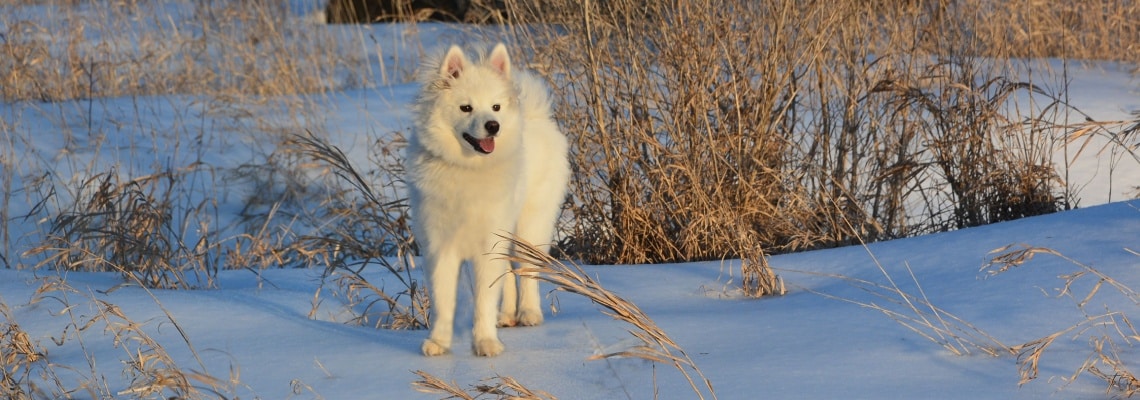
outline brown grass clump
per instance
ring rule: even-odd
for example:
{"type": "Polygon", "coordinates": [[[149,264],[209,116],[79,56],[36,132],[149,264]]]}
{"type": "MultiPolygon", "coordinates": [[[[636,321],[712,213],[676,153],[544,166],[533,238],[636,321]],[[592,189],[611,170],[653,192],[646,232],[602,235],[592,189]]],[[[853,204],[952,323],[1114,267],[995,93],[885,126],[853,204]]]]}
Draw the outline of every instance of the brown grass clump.
{"type": "MultiPolygon", "coordinates": [[[[1061,275],[1063,284],[1057,296],[1073,299],[1078,310],[1086,317],[1083,321],[1036,340],[1012,347],[1018,355],[1018,366],[1022,384],[1037,379],[1041,358],[1055,341],[1062,336],[1072,335],[1073,339],[1086,338],[1090,346],[1088,357],[1067,380],[1071,382],[1086,373],[1107,382],[1106,391],[1130,397],[1140,392],[1140,381],[1135,373],[1136,367],[1129,354],[1140,342],[1140,333],[1130,320],[1126,312],[1108,310],[1091,312],[1087,307],[1094,298],[1101,294],[1101,288],[1109,288],[1136,306],[1140,306],[1140,294],[1124,284],[1094,268],[1051,249],[1020,244],[1002,247],[991,252],[992,258],[981,269],[992,275],[1006,273],[1029,262],[1039,253],[1057,257],[1080,268],[1073,273],[1061,275]],[[1073,292],[1080,282],[1089,289],[1084,293],[1073,292]]],[[[1132,254],[1140,256],[1136,251],[1128,250],[1132,254]]]]}
{"type": "MultiPolygon", "coordinates": [[[[212,286],[217,269],[217,252],[207,231],[195,239],[188,233],[190,220],[181,220],[176,214],[187,205],[179,203],[176,184],[182,175],[173,172],[121,182],[118,175],[111,172],[92,177],[80,185],[76,192],[83,196],[72,203],[72,209],[56,215],[44,242],[26,253],[27,257],[46,255],[39,265],[59,270],[100,271],[118,271],[129,282],[139,282],[147,287],[178,289],[212,286]]],[[[201,204],[191,209],[205,206],[201,204]]]]}

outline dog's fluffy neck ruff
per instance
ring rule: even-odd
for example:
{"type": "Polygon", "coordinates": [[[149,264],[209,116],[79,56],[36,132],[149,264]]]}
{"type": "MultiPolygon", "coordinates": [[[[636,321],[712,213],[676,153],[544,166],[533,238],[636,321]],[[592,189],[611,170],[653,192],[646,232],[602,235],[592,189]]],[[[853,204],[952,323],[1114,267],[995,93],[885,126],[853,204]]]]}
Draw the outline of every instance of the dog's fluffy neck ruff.
{"type": "MultiPolygon", "coordinates": [[[[490,154],[479,154],[469,157],[464,157],[463,162],[456,162],[453,158],[445,156],[431,149],[413,138],[408,145],[409,161],[422,166],[432,166],[438,168],[443,167],[466,170],[486,170],[490,168],[503,168],[510,169],[523,161],[521,156],[498,151],[490,154]]],[[[461,146],[469,146],[464,141],[461,146]]],[[[522,153],[517,150],[512,153],[522,153]]]]}

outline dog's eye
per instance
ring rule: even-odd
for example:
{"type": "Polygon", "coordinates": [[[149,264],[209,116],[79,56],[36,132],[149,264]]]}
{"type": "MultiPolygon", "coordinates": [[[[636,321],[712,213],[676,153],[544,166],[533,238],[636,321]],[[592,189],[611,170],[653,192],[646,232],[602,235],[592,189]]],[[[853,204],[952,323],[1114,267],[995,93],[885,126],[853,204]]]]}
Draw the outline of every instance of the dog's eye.
{"type": "Polygon", "coordinates": [[[500,111],[500,107],[501,108],[499,104],[495,104],[492,106],[492,110],[496,112],[500,111]]]}
{"type": "Polygon", "coordinates": [[[473,107],[470,105],[464,104],[459,107],[462,112],[469,113],[473,111],[473,107]]]}

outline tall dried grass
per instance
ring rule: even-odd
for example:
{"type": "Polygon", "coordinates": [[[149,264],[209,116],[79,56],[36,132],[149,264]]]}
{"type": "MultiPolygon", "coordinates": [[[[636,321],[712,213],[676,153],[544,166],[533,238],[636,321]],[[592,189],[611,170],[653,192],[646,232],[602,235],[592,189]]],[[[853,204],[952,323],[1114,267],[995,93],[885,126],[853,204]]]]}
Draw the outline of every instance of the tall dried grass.
{"type": "Polygon", "coordinates": [[[288,4],[266,0],[243,1],[116,2],[106,1],[81,2],[48,0],[38,2],[36,12],[29,13],[17,3],[0,7],[0,82],[0,98],[9,101],[34,100],[51,102],[85,98],[183,94],[207,94],[239,98],[304,93],[320,93],[337,89],[338,75],[358,84],[371,75],[362,56],[341,50],[344,39],[326,30],[306,29],[305,25],[317,22],[289,18],[288,4]]]}
{"type": "MultiPolygon", "coordinates": [[[[148,243],[130,235],[144,234],[145,228],[126,235],[93,232],[78,243],[88,244],[93,237],[104,241],[92,253],[147,258],[149,263],[165,262],[154,258],[185,250],[178,261],[208,265],[202,269],[240,268],[290,265],[311,252],[296,243],[290,220],[269,222],[264,217],[303,194],[308,187],[291,186],[279,191],[255,191],[244,210],[258,215],[247,215],[247,231],[234,230],[217,212],[228,180],[275,184],[283,177],[306,175],[295,166],[273,162],[274,149],[287,139],[275,129],[320,128],[320,94],[369,84],[374,76],[362,51],[365,38],[346,29],[328,30],[316,20],[289,11],[303,4],[268,1],[82,2],[48,0],[0,5],[0,98],[20,106],[39,99],[45,112],[66,137],[67,146],[57,154],[34,154],[30,157],[4,157],[5,205],[14,193],[24,193],[38,205],[24,220],[51,220],[46,238],[30,256],[41,255],[46,247],[66,252],[63,246],[80,224],[100,228],[109,215],[83,207],[104,200],[93,196],[95,182],[70,182],[72,175],[83,177],[118,175],[117,181],[139,181],[146,193],[113,193],[120,201],[118,214],[131,213],[131,221],[141,221],[143,207],[151,209],[152,225],[189,221],[205,233],[195,238],[177,231],[161,232],[161,226],[152,229],[148,243]],[[237,137],[263,143],[266,158],[240,166],[212,165],[201,156],[215,145],[237,137]],[[175,121],[155,121],[169,111],[153,95],[185,96],[187,111],[175,110],[175,121]],[[153,164],[138,163],[139,153],[170,151],[173,156],[156,156],[153,164]],[[108,108],[121,108],[125,98],[134,108],[123,115],[105,116],[108,108]],[[271,108],[293,119],[265,120],[266,111],[271,108]],[[184,197],[180,203],[169,202],[171,192],[184,197]],[[125,146],[120,138],[132,137],[125,146]]],[[[31,112],[16,112],[0,118],[6,142],[34,149],[19,118],[31,112]]],[[[156,287],[185,287],[177,278],[145,280],[156,287]]],[[[9,239],[8,207],[0,232],[9,239]]],[[[189,285],[209,286],[198,281],[189,285]]]]}
{"type": "Polygon", "coordinates": [[[1123,61],[1140,65],[1140,11],[1140,5],[1128,0],[1104,0],[1085,2],[1008,1],[974,0],[954,0],[939,2],[946,16],[930,27],[931,39],[939,37],[944,41],[967,40],[976,48],[976,54],[991,57],[1039,58],[1044,57],[1083,60],[1100,60],[1123,61]],[[951,17],[964,15],[971,18],[957,19],[951,17]]]}
{"type": "Polygon", "coordinates": [[[192,219],[184,219],[174,213],[205,208],[207,200],[202,200],[202,204],[182,204],[178,202],[175,185],[180,175],[173,173],[137,178],[128,182],[120,182],[115,172],[95,176],[80,185],[79,192],[89,195],[72,203],[72,208],[57,214],[51,222],[43,243],[25,253],[25,257],[45,256],[37,267],[50,266],[52,270],[119,271],[127,282],[139,282],[147,287],[178,289],[213,286],[221,255],[208,232],[209,224],[194,224],[192,219]],[[192,235],[187,232],[194,229],[207,229],[192,235]]]}
{"type": "MultiPolygon", "coordinates": [[[[1116,18],[1140,11],[1136,4],[1112,0],[1100,8],[967,0],[936,2],[878,1],[801,2],[789,0],[745,2],[663,1],[508,2],[517,39],[533,51],[534,66],[555,82],[559,119],[573,139],[573,215],[560,245],[570,256],[594,263],[633,263],[738,258],[760,262],[768,254],[909,236],[1053,212],[1077,202],[1051,160],[1068,132],[1054,122],[1070,113],[1054,90],[1016,77],[1017,64],[1007,58],[1026,55],[1122,59],[1121,51],[1135,46],[1138,22],[1116,18]],[[1053,15],[1068,15],[1078,8],[1086,13],[1065,27],[1045,26],[1053,15]],[[1058,41],[1073,39],[1090,45],[1078,50],[1058,41]],[[1123,41],[1098,37],[1108,31],[1125,35],[1123,41]],[[993,18],[989,11],[997,10],[1018,18],[993,18]],[[542,23],[558,25],[558,29],[535,29],[542,23]]],[[[744,271],[759,281],[752,295],[780,293],[778,280],[770,270],[744,271]]]]}
{"type": "Polygon", "coordinates": [[[27,247],[5,252],[5,266],[100,270],[122,267],[149,287],[166,288],[210,287],[217,270],[295,265],[312,262],[321,250],[300,239],[303,216],[287,205],[312,200],[318,184],[302,166],[276,160],[289,137],[278,132],[306,128],[322,130],[320,94],[369,84],[374,76],[362,51],[364,37],[345,29],[330,30],[289,10],[299,4],[266,1],[80,2],[50,0],[0,5],[0,99],[13,105],[13,112],[0,116],[0,131],[6,143],[0,182],[3,186],[0,232],[6,250],[18,240],[27,247]],[[266,152],[245,165],[218,165],[208,152],[233,140],[256,140],[266,152]],[[240,217],[221,214],[231,189],[246,184],[255,186],[240,217]],[[47,154],[32,135],[62,135],[63,145],[56,154],[47,154]],[[35,114],[45,117],[60,132],[39,132],[44,128],[26,126],[21,118],[35,114]],[[9,203],[15,197],[36,205],[13,216],[9,203]],[[43,230],[33,233],[12,221],[39,222],[43,230]],[[284,120],[265,120],[268,114],[292,116],[284,120]],[[156,100],[158,94],[186,101],[156,100]],[[29,236],[12,238],[13,229],[29,236]],[[29,151],[27,155],[14,154],[17,148],[29,151]]]}
{"type": "MultiPolygon", "coordinates": [[[[412,275],[416,250],[413,242],[406,199],[399,197],[399,183],[402,178],[402,165],[394,152],[382,150],[377,165],[383,171],[380,182],[368,181],[339,148],[311,134],[294,136],[287,144],[286,151],[296,151],[313,160],[353,188],[356,195],[326,205],[317,216],[321,221],[334,221],[299,239],[306,247],[325,254],[320,261],[325,267],[325,277],[339,287],[352,305],[363,305],[362,309],[350,306],[356,313],[356,322],[392,329],[422,329],[427,327],[430,304],[426,289],[412,275]],[[397,279],[399,286],[394,290],[376,286],[362,276],[361,271],[368,265],[379,265],[397,279]],[[387,309],[374,318],[372,307],[380,303],[387,309]]],[[[377,143],[377,148],[388,149],[394,143],[377,143]]],[[[401,142],[398,136],[392,141],[401,142]]]]}

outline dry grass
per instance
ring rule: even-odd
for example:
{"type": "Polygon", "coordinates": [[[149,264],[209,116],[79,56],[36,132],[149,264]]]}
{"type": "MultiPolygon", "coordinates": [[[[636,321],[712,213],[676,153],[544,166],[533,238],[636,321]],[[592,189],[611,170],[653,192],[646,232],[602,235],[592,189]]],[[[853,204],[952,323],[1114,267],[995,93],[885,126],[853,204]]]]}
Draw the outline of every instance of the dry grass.
{"type": "Polygon", "coordinates": [[[631,357],[672,366],[680,372],[698,398],[704,399],[706,395],[716,398],[711,381],[706,378],[694,362],[677,343],[672,340],[654,321],[637,306],[603,287],[577,266],[569,266],[551,256],[536,246],[516,237],[503,237],[511,243],[512,253],[501,255],[521,266],[511,272],[521,276],[532,274],[537,279],[554,285],[554,290],[577,294],[608,310],[603,313],[617,320],[625,322],[634,327],[628,332],[642,343],[622,351],[594,356],[593,360],[615,357],[631,357]]]}
{"type": "MultiPolygon", "coordinates": [[[[324,30],[306,29],[304,25],[317,22],[287,20],[287,5],[278,1],[247,1],[178,2],[42,1],[47,14],[35,13],[29,17],[16,5],[0,6],[0,25],[6,29],[0,36],[0,98],[8,101],[19,100],[58,101],[89,98],[176,94],[205,94],[243,98],[303,93],[318,93],[339,89],[330,78],[338,75],[368,77],[363,58],[340,50],[344,40],[324,30]]],[[[348,82],[365,83],[355,77],[348,82]]]]}
{"type": "Polygon", "coordinates": [[[298,239],[309,220],[288,206],[313,200],[318,185],[301,166],[273,159],[288,137],[280,129],[322,128],[320,94],[370,84],[374,76],[361,51],[365,38],[346,29],[330,30],[288,11],[293,5],[271,1],[82,2],[49,0],[0,5],[0,97],[15,110],[0,118],[0,133],[4,140],[0,225],[5,267],[40,267],[92,271],[118,271],[154,288],[210,288],[219,269],[258,269],[314,262],[323,250],[298,239]],[[210,153],[226,148],[231,140],[256,141],[267,152],[245,166],[219,165],[210,153]],[[242,223],[221,212],[234,188],[247,183],[258,187],[246,201],[242,223]],[[47,128],[64,143],[55,154],[47,154],[35,136],[47,128]],[[49,128],[27,124],[21,118],[33,115],[44,116],[49,128]],[[12,212],[11,203],[34,203],[32,209],[12,212]],[[266,115],[290,115],[294,119],[266,120],[266,115]],[[28,232],[30,221],[41,230],[28,232]]]}
{"type": "Polygon", "coordinates": [[[1136,63],[1140,62],[1140,14],[1140,5],[1128,0],[1105,0],[1073,3],[1030,1],[1003,2],[984,0],[957,0],[944,2],[946,16],[963,15],[972,16],[962,25],[955,25],[955,19],[944,18],[930,28],[931,33],[935,32],[945,41],[967,39],[980,55],[999,57],[1046,57],[1085,60],[1109,60],[1136,63]],[[967,37],[964,32],[973,32],[973,37],[967,37]]]}
{"type": "Polygon", "coordinates": [[[175,183],[181,175],[174,173],[136,178],[128,182],[119,182],[119,177],[113,172],[93,177],[80,185],[78,192],[89,195],[73,203],[72,208],[56,215],[43,243],[27,252],[24,257],[46,256],[37,267],[48,266],[53,270],[104,271],[119,271],[127,282],[140,282],[147,287],[181,289],[212,286],[218,267],[217,252],[210,242],[211,236],[206,232],[193,240],[187,232],[194,225],[180,226],[182,219],[174,215],[181,210],[201,208],[206,204],[193,205],[177,204],[175,183]]]}
{"type": "Polygon", "coordinates": [[[481,398],[532,400],[556,400],[557,398],[550,394],[539,390],[530,389],[511,377],[498,376],[485,380],[484,383],[472,385],[469,389],[463,389],[453,382],[447,382],[431,374],[421,370],[413,372],[421,379],[412,383],[416,390],[427,393],[446,395],[445,399],[456,399],[473,400],[481,398]]]}
{"type": "Polygon", "coordinates": [[[800,2],[796,1],[722,2],[555,1],[509,3],[519,42],[534,50],[532,67],[547,74],[555,85],[559,119],[573,139],[572,213],[560,247],[572,257],[595,263],[634,263],[743,258],[757,284],[748,287],[755,296],[782,293],[777,277],[762,265],[763,255],[916,235],[1047,213],[1073,206],[1079,200],[1050,160],[1070,132],[1058,124],[1076,111],[1061,102],[1066,87],[1049,88],[1017,78],[1018,63],[1006,58],[1029,55],[1096,59],[1130,57],[1138,22],[1117,18],[1140,10],[1134,3],[1109,1],[1101,8],[966,0],[938,2],[882,1],[800,2]],[[1048,22],[1076,12],[1079,21],[1055,27],[1048,22]],[[535,30],[535,23],[558,23],[558,30],[535,30]],[[1082,43],[1081,48],[1057,42],[1062,39],[1082,43]],[[1030,105],[1019,99],[1036,96],[1030,105]]]}
{"type": "Polygon", "coordinates": [[[866,244],[861,242],[862,246],[886,282],[885,284],[836,274],[820,273],[807,273],[809,274],[839,279],[886,302],[865,301],[839,297],[809,289],[805,289],[827,298],[854,304],[880,312],[906,328],[926,339],[941,346],[950,353],[961,356],[970,355],[977,351],[990,356],[1000,356],[1011,352],[1008,347],[992,336],[965,320],[933,304],[926,294],[917,278],[908,264],[904,264],[908,276],[917,294],[906,291],[885,268],[866,244]]]}
{"type": "Polygon", "coordinates": [[[337,222],[300,239],[311,249],[323,249],[326,281],[330,280],[340,288],[351,309],[355,312],[357,323],[390,329],[425,329],[427,325],[430,303],[426,290],[412,275],[415,250],[409,224],[407,199],[397,197],[401,165],[394,152],[382,151],[378,165],[385,172],[381,175],[385,181],[378,183],[367,181],[340,149],[311,134],[293,137],[286,147],[318,162],[319,167],[328,169],[343,182],[353,187],[360,200],[332,205],[325,208],[327,214],[319,214],[318,219],[337,222]],[[394,292],[368,282],[360,273],[369,264],[379,264],[401,283],[394,292]],[[373,307],[379,303],[387,309],[376,314],[373,307]]]}
{"type": "MultiPolygon", "coordinates": [[[[1129,318],[1127,312],[1110,310],[1096,311],[1089,310],[1089,304],[1094,298],[1107,296],[1100,289],[1108,288],[1134,306],[1140,306],[1140,294],[1117,280],[1088,265],[1052,249],[1022,245],[1005,246],[991,252],[992,258],[981,269],[991,275],[1006,273],[1029,262],[1038,254],[1052,255],[1078,267],[1077,271],[1059,276],[1064,282],[1057,296],[1072,299],[1076,307],[1084,315],[1084,320],[1046,336],[1011,348],[1018,354],[1018,366],[1022,384],[1037,378],[1042,357],[1058,338],[1072,335],[1073,340],[1085,338],[1089,345],[1089,355],[1068,379],[1069,383],[1086,373],[1107,382],[1106,393],[1130,397],[1140,392],[1140,381],[1135,372],[1137,367],[1133,361],[1132,351],[1140,342],[1140,334],[1129,318]],[[1077,287],[1083,287],[1082,292],[1077,292],[1077,287]]],[[[1132,254],[1140,256],[1136,251],[1128,250],[1132,254]]]]}
{"type": "Polygon", "coordinates": [[[172,343],[162,343],[151,334],[156,321],[140,322],[131,319],[120,307],[73,288],[57,275],[41,278],[41,284],[27,305],[51,308],[55,316],[66,321],[62,331],[51,339],[56,347],[69,346],[80,350],[88,365],[62,365],[55,362],[45,347],[32,339],[19,325],[7,304],[0,300],[0,315],[4,318],[0,325],[0,357],[4,362],[0,395],[12,399],[79,398],[121,398],[140,399],[163,398],[194,399],[231,398],[235,389],[240,385],[240,370],[232,364],[227,378],[221,378],[211,375],[180,324],[152,294],[151,298],[165,314],[159,323],[171,325],[179,333],[182,345],[186,346],[194,358],[194,366],[188,367],[177,363],[166,348],[172,343]],[[126,386],[120,390],[112,389],[94,355],[95,349],[102,346],[120,348],[123,353],[121,374],[126,380],[126,386]]]}
{"type": "Polygon", "coordinates": [[[48,364],[46,358],[46,350],[37,343],[32,341],[27,332],[22,329],[15,319],[7,303],[0,297],[0,315],[3,319],[0,323],[0,365],[4,365],[0,371],[0,396],[8,399],[19,400],[48,397],[43,390],[53,390],[49,388],[41,388],[42,385],[34,381],[33,377],[38,375],[44,378],[46,385],[57,384],[57,389],[62,389],[62,381],[48,364]]]}
{"type": "Polygon", "coordinates": [[[877,261],[875,261],[887,282],[886,284],[846,276],[830,274],[813,274],[842,280],[882,301],[866,301],[840,297],[808,289],[806,290],[826,298],[849,303],[880,312],[923,338],[940,346],[952,354],[960,356],[965,356],[979,353],[995,357],[1016,353],[997,339],[965,320],[933,304],[923,291],[921,285],[908,265],[906,269],[917,293],[905,291],[877,261]]]}

